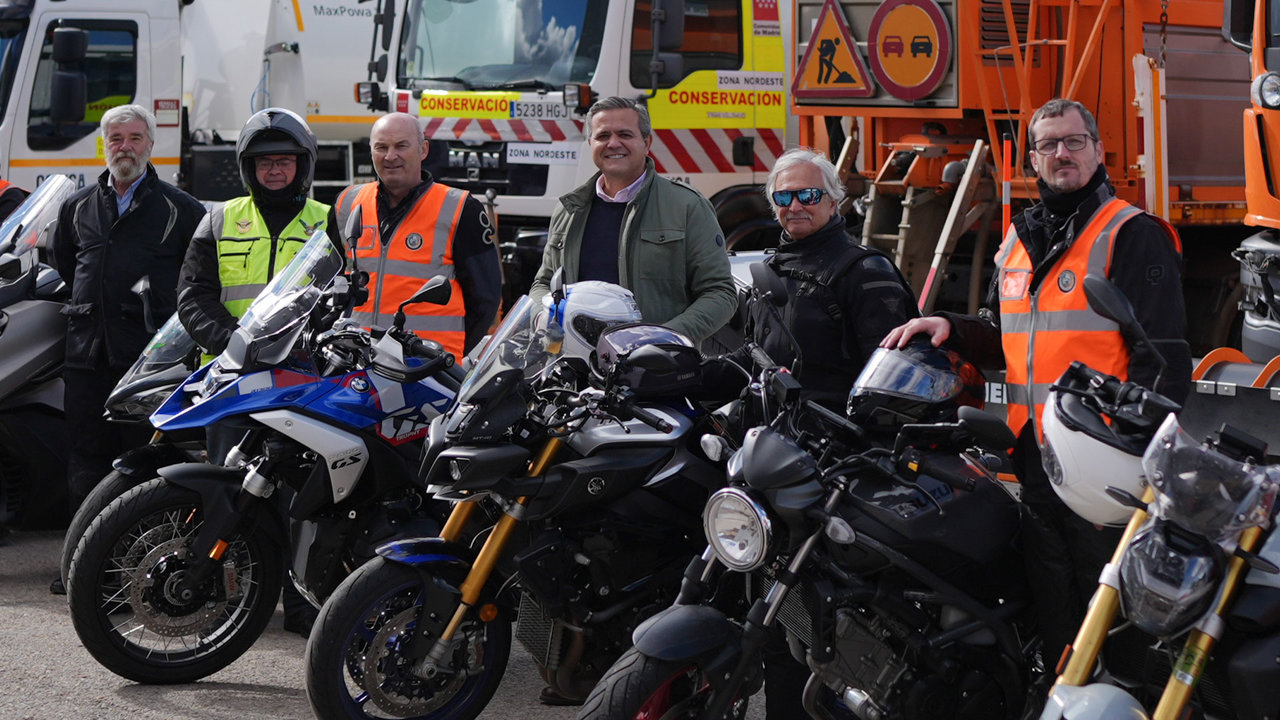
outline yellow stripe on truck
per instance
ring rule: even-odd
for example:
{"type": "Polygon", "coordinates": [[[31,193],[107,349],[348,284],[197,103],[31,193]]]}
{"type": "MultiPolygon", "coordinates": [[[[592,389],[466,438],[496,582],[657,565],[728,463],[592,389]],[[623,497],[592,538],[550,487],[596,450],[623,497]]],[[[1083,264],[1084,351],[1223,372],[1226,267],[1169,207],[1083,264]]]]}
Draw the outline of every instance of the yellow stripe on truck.
{"type": "MultiPolygon", "coordinates": [[[[89,167],[104,168],[103,160],[98,158],[28,158],[26,159],[13,159],[9,162],[10,167],[32,167],[36,168],[49,167],[89,167]]],[[[179,165],[179,157],[154,157],[149,161],[155,165],[179,165]]]]}

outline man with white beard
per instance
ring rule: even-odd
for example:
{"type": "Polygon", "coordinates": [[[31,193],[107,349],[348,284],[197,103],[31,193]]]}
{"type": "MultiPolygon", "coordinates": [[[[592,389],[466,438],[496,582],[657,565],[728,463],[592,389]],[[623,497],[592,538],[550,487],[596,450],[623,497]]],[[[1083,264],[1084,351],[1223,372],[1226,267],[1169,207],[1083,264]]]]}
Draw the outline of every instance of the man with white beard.
{"type": "MultiPolygon", "coordinates": [[[[63,312],[67,321],[64,406],[68,435],[68,503],[72,514],[100,479],[110,472],[112,460],[125,450],[144,444],[151,430],[145,426],[134,428],[105,422],[102,414],[107,396],[159,326],[175,311],[179,271],[190,239],[206,208],[192,196],[161,180],[150,162],[156,128],[154,116],[143,106],[128,105],[111,108],[101,118],[101,132],[107,168],[94,183],[76,192],[61,206],[52,243],[53,261],[71,293],[63,312]],[[150,289],[136,287],[145,278],[150,289]]],[[[59,594],[62,584],[57,578],[50,590],[59,594]]]]}

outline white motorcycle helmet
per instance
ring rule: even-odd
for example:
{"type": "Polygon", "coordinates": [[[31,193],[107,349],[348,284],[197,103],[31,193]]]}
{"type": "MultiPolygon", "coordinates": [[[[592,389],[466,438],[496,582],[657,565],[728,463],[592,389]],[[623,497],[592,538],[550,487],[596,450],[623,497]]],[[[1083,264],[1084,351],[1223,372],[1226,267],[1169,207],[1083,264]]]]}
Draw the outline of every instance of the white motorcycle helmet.
{"type": "Polygon", "coordinates": [[[599,281],[582,281],[565,286],[565,298],[551,308],[550,295],[543,301],[547,304],[551,321],[563,328],[564,333],[562,355],[581,358],[590,363],[602,331],[618,325],[641,321],[641,314],[632,292],[618,285],[599,281]]]}
{"type": "MultiPolygon", "coordinates": [[[[1103,415],[1077,395],[1055,390],[1050,393],[1041,420],[1044,441],[1042,446],[1043,466],[1054,490],[1067,506],[1079,516],[1094,524],[1116,526],[1126,524],[1134,511],[1106,494],[1107,487],[1115,487],[1141,498],[1145,484],[1141,458],[1149,438],[1125,436],[1103,420],[1103,415]]],[[[1057,383],[1069,387],[1074,383],[1087,381],[1082,378],[1075,378],[1069,370],[1057,383]]]]}

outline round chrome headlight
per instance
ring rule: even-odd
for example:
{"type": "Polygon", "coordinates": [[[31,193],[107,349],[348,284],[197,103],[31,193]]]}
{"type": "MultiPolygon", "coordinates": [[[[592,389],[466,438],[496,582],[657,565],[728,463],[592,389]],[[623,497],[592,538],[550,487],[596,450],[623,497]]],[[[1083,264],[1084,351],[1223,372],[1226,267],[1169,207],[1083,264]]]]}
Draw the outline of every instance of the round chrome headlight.
{"type": "Polygon", "coordinates": [[[771,522],[764,508],[745,491],[739,488],[724,488],[714,493],[706,505],[703,518],[704,530],[711,548],[716,557],[732,570],[744,572],[760,567],[766,561],[772,538],[771,522]]]}

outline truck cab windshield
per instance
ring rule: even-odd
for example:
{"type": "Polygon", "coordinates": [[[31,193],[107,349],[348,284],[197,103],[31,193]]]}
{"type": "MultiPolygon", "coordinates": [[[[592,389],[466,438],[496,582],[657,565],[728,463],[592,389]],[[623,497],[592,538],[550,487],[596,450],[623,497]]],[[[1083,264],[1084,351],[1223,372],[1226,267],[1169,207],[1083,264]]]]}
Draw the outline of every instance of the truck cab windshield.
{"type": "Polygon", "coordinates": [[[417,0],[410,5],[397,73],[402,87],[481,90],[486,89],[514,89],[553,90],[566,83],[585,83],[591,80],[597,64],[608,3],[581,0],[417,0]]]}

